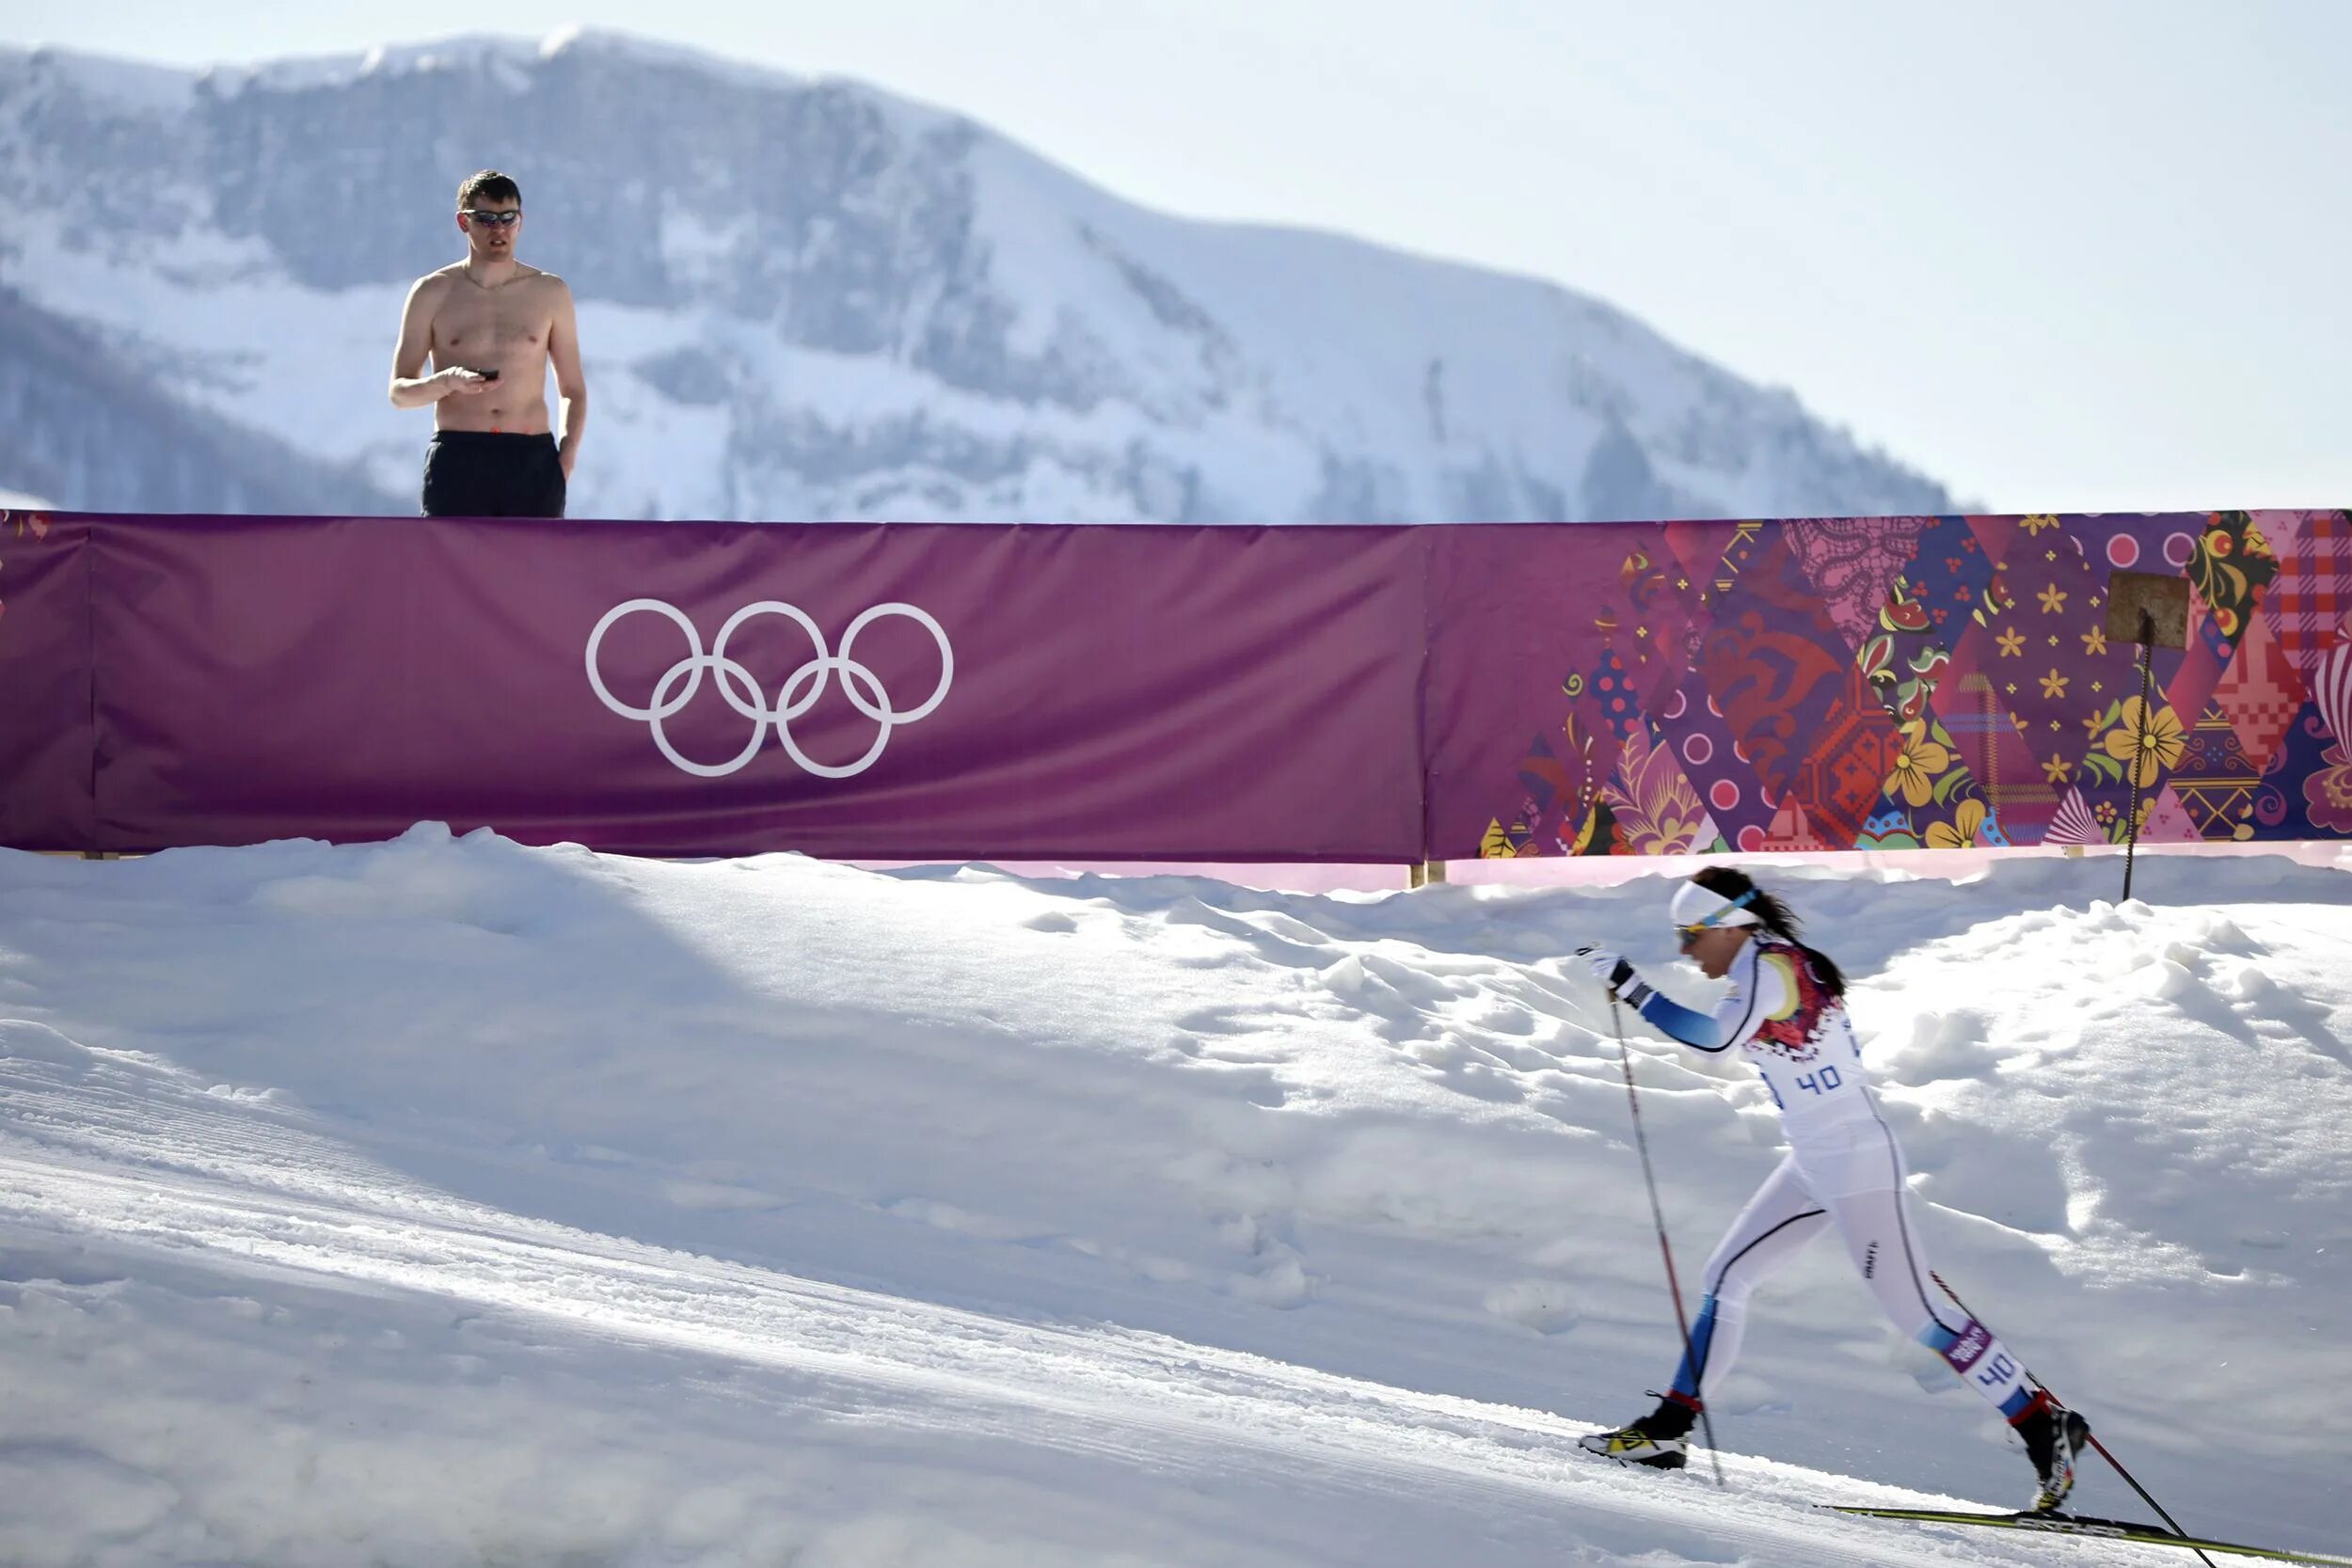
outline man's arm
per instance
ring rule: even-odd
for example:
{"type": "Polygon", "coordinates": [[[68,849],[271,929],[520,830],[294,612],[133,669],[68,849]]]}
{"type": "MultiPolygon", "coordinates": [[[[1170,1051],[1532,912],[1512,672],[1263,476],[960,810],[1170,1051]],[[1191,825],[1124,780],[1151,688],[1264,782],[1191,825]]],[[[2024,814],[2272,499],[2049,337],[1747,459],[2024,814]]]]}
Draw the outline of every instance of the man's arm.
{"type": "Polygon", "coordinates": [[[454,367],[430,375],[422,373],[430,353],[431,320],[438,293],[436,278],[429,276],[413,286],[405,307],[389,388],[389,399],[395,407],[405,409],[426,406],[450,395],[480,392],[487,388],[487,380],[472,371],[454,367]]]}
{"type": "Polygon", "coordinates": [[[559,397],[559,458],[567,481],[573,471],[587,416],[587,393],[579,347],[575,303],[567,285],[558,278],[555,283],[557,293],[549,328],[548,348],[559,397]]]}

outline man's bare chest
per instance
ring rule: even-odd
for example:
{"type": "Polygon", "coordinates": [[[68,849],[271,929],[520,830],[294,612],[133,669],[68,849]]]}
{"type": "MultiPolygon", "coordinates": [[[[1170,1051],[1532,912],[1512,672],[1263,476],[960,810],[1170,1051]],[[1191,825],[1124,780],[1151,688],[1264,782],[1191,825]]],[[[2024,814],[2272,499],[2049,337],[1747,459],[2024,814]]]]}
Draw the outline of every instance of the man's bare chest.
{"type": "Polygon", "coordinates": [[[495,291],[477,290],[460,280],[461,293],[453,292],[435,314],[431,338],[435,348],[447,353],[482,357],[501,357],[546,343],[551,317],[544,291],[516,284],[495,291]]]}

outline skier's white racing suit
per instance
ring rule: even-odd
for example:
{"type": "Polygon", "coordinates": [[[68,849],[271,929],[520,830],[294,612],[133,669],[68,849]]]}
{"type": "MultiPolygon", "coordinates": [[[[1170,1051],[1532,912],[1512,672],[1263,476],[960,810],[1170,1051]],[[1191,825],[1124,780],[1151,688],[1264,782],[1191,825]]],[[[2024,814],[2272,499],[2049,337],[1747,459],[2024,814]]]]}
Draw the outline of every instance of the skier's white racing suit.
{"type": "Polygon", "coordinates": [[[1822,984],[1804,948],[1756,927],[1727,971],[1732,991],[1708,1014],[1683,1007],[1636,978],[1622,992],[1650,1024],[1685,1044],[1708,1053],[1739,1052],[1756,1066],[1778,1106],[1790,1148],[1734,1223],[1705,1267],[1704,1296],[1672,1391],[1678,1400],[1695,1403],[1722,1386],[1739,1353],[1750,1296],[1756,1285],[1825,1230],[1834,1229],[1895,1324],[1936,1351],[1970,1386],[2011,1419],[2026,1410],[2033,1395],[2020,1362],[1983,1325],[1937,1298],[1908,1204],[1902,1152],[1868,1092],[1855,1036],[1846,1010],[1822,984]]]}

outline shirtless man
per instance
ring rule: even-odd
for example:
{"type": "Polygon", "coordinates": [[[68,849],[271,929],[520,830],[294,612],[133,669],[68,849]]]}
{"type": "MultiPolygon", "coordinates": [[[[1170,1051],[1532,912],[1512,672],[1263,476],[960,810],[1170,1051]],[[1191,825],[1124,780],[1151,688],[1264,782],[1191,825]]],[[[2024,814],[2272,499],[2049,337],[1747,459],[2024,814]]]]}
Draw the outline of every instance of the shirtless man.
{"type": "Polygon", "coordinates": [[[425,461],[421,511],[429,516],[562,516],[587,413],[572,293],[561,277],[516,261],[514,254],[522,221],[518,186],[504,174],[486,170],[468,178],[458,191],[456,222],[469,247],[464,261],[420,278],[406,299],[389,385],[390,402],[401,409],[434,405],[436,431],[425,461]],[[551,434],[544,384],[550,362],[555,371],[562,425],[551,434]]]}

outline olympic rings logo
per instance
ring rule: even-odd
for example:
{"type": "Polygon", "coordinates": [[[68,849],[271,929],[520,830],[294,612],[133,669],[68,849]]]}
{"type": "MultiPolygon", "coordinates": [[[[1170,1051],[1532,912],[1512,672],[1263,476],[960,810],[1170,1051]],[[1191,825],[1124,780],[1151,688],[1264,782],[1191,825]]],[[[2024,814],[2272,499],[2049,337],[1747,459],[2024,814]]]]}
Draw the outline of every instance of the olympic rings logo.
{"type": "Polygon", "coordinates": [[[636,598],[614,606],[598,621],[588,641],[584,660],[590,685],[608,710],[647,724],[660,752],[682,771],[703,778],[726,777],[747,765],[757,752],[771,723],[785,751],[804,771],[834,780],[865,772],[880,757],[897,725],[915,722],[934,712],[947,695],[953,675],[953,652],[945,631],[931,615],[912,604],[889,602],[864,610],[846,628],[837,653],[832,652],[816,622],[797,606],[771,600],[746,605],[728,617],[707,654],[692,620],[675,607],[657,598],[636,598]],[[689,652],[660,677],[648,706],[633,706],[615,698],[601,678],[598,657],[602,640],[619,620],[644,610],[666,617],[683,632],[689,652]],[[912,619],[930,633],[940,651],[941,668],[935,690],[920,705],[903,712],[894,708],[876,673],[851,656],[857,636],[879,618],[895,615],[912,619]],[[734,758],[715,765],[697,763],[675,750],[663,727],[693,700],[707,673],[713,675],[720,695],[734,711],[754,722],[749,741],[734,758]],[[837,671],[849,703],[881,728],[864,756],[845,766],[831,766],[809,758],[797,745],[789,725],[816,706],[837,671]],[[812,642],[816,655],[785,676],[771,706],[750,670],[726,656],[730,638],[747,622],[764,615],[783,616],[798,624],[812,642]]]}

